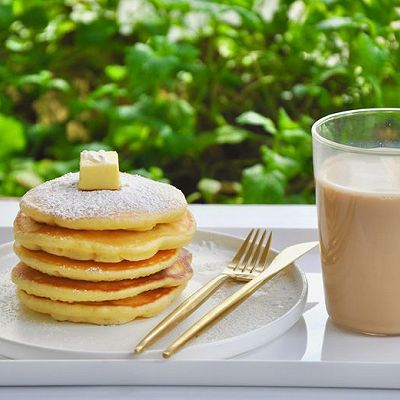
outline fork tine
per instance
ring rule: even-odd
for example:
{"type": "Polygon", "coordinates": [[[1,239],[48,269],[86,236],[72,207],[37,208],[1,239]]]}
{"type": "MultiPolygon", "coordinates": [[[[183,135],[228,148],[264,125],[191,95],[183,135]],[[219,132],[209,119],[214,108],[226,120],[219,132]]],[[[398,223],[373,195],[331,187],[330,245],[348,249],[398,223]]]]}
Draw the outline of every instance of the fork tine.
{"type": "Polygon", "coordinates": [[[261,272],[265,269],[266,265],[267,259],[269,252],[272,239],[272,231],[269,235],[267,242],[259,260],[255,269],[256,271],[261,272]]]}
{"type": "Polygon", "coordinates": [[[228,266],[228,268],[233,269],[235,269],[241,259],[247,248],[247,246],[254,232],[254,229],[251,229],[249,233],[239,249],[231,261],[228,266]]]}
{"type": "Polygon", "coordinates": [[[258,261],[261,250],[263,246],[264,241],[266,234],[266,229],[264,229],[264,230],[261,237],[257,247],[249,264],[246,266],[245,271],[250,273],[253,271],[257,261],[258,261]]]}
{"type": "Polygon", "coordinates": [[[260,232],[260,229],[257,229],[253,239],[250,244],[245,254],[240,266],[238,266],[238,270],[241,272],[243,272],[246,268],[252,254],[253,254],[254,248],[257,242],[258,237],[260,232]]]}

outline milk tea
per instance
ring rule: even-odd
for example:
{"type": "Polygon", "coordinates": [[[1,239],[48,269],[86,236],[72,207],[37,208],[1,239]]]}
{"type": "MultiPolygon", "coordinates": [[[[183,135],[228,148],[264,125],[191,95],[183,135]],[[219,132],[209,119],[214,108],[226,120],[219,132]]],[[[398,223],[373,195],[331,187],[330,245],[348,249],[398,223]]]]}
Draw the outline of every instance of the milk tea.
{"type": "Polygon", "coordinates": [[[400,157],[343,154],[326,160],[320,168],[316,177],[319,229],[326,302],[328,313],[335,322],[343,326],[366,333],[383,334],[400,334],[400,157]]]}

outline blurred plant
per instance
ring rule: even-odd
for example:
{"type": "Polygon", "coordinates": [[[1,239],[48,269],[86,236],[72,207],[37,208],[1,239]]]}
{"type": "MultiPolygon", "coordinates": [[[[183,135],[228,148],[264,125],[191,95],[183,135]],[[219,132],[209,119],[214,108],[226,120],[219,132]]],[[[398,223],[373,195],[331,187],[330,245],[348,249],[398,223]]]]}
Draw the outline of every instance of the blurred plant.
{"type": "Polygon", "coordinates": [[[121,169],[172,182],[184,191],[189,201],[231,203],[308,203],[314,200],[310,127],[313,120],[328,113],[351,108],[400,105],[399,50],[400,12],[396,0],[349,1],[253,0],[55,0],[0,0],[0,195],[17,196],[43,181],[77,169],[79,152],[83,149],[115,149],[120,153],[121,169]]]}

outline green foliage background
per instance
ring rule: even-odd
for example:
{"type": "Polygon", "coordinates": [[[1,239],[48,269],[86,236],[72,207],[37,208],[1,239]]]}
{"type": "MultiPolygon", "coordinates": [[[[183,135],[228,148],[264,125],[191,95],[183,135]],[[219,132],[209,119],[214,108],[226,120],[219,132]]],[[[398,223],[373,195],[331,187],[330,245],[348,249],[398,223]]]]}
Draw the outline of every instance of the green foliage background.
{"type": "Polygon", "coordinates": [[[153,178],[167,180],[181,188],[192,202],[245,203],[308,203],[314,200],[310,127],[314,119],[335,111],[363,107],[400,106],[400,48],[400,3],[392,0],[318,0],[296,1],[229,0],[223,1],[175,0],[86,1],[0,0],[0,196],[18,196],[40,182],[77,169],[81,149],[116,149],[120,155],[121,170],[140,173],[153,178]]]}

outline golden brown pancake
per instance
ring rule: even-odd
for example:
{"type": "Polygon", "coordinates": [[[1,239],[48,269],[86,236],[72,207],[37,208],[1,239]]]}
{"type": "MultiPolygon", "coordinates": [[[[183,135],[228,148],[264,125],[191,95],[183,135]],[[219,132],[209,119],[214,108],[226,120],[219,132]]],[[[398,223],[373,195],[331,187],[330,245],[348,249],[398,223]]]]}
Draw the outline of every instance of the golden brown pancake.
{"type": "Polygon", "coordinates": [[[148,231],[106,230],[102,231],[94,230],[75,230],[38,223],[21,212],[17,215],[14,225],[15,240],[23,246],[31,250],[41,250],[53,254],[79,260],[93,260],[101,262],[118,262],[125,259],[133,261],[147,259],[151,257],[161,250],[174,249],[182,247],[190,242],[195,232],[196,224],[190,212],[186,211],[183,217],[173,222],[159,225],[148,231]]]}
{"type": "Polygon", "coordinates": [[[89,260],[90,261],[74,260],[66,257],[58,256],[38,250],[30,250],[15,242],[14,245],[14,250],[18,257],[28,266],[49,275],[73,279],[91,281],[116,281],[126,279],[132,279],[153,274],[166,268],[174,263],[178,259],[179,249],[163,250],[158,251],[153,257],[145,260],[134,261],[124,260],[117,263],[105,263],[89,260]]]}
{"type": "Polygon", "coordinates": [[[28,191],[22,198],[20,204],[21,209],[26,215],[39,222],[80,230],[117,230],[121,229],[140,230],[150,230],[157,224],[171,222],[183,217],[186,211],[187,203],[183,193],[172,185],[155,181],[136,175],[120,173],[121,185],[120,190],[99,190],[87,191],[78,189],[79,173],[69,173],[59,178],[48,181],[28,191]]]}
{"type": "Polygon", "coordinates": [[[102,301],[120,299],[135,296],[142,292],[159,288],[164,287],[178,286],[186,283],[192,275],[191,262],[191,255],[187,250],[182,249],[176,262],[169,267],[152,275],[135,279],[130,279],[119,281],[105,282],[92,282],[51,276],[31,268],[20,262],[12,271],[12,279],[19,289],[36,296],[48,298],[52,300],[59,300],[65,302],[75,302],[102,301]]]}
{"type": "Polygon", "coordinates": [[[80,302],[70,303],[52,300],[31,295],[22,290],[18,290],[18,296],[21,302],[31,310],[50,315],[55,319],[61,321],[82,322],[103,325],[122,324],[133,320],[139,317],[150,317],[159,313],[169,306],[174,299],[180,294],[186,285],[186,284],[174,287],[165,287],[144,292],[136,296],[118,300],[113,300],[98,302],[80,302]]]}

